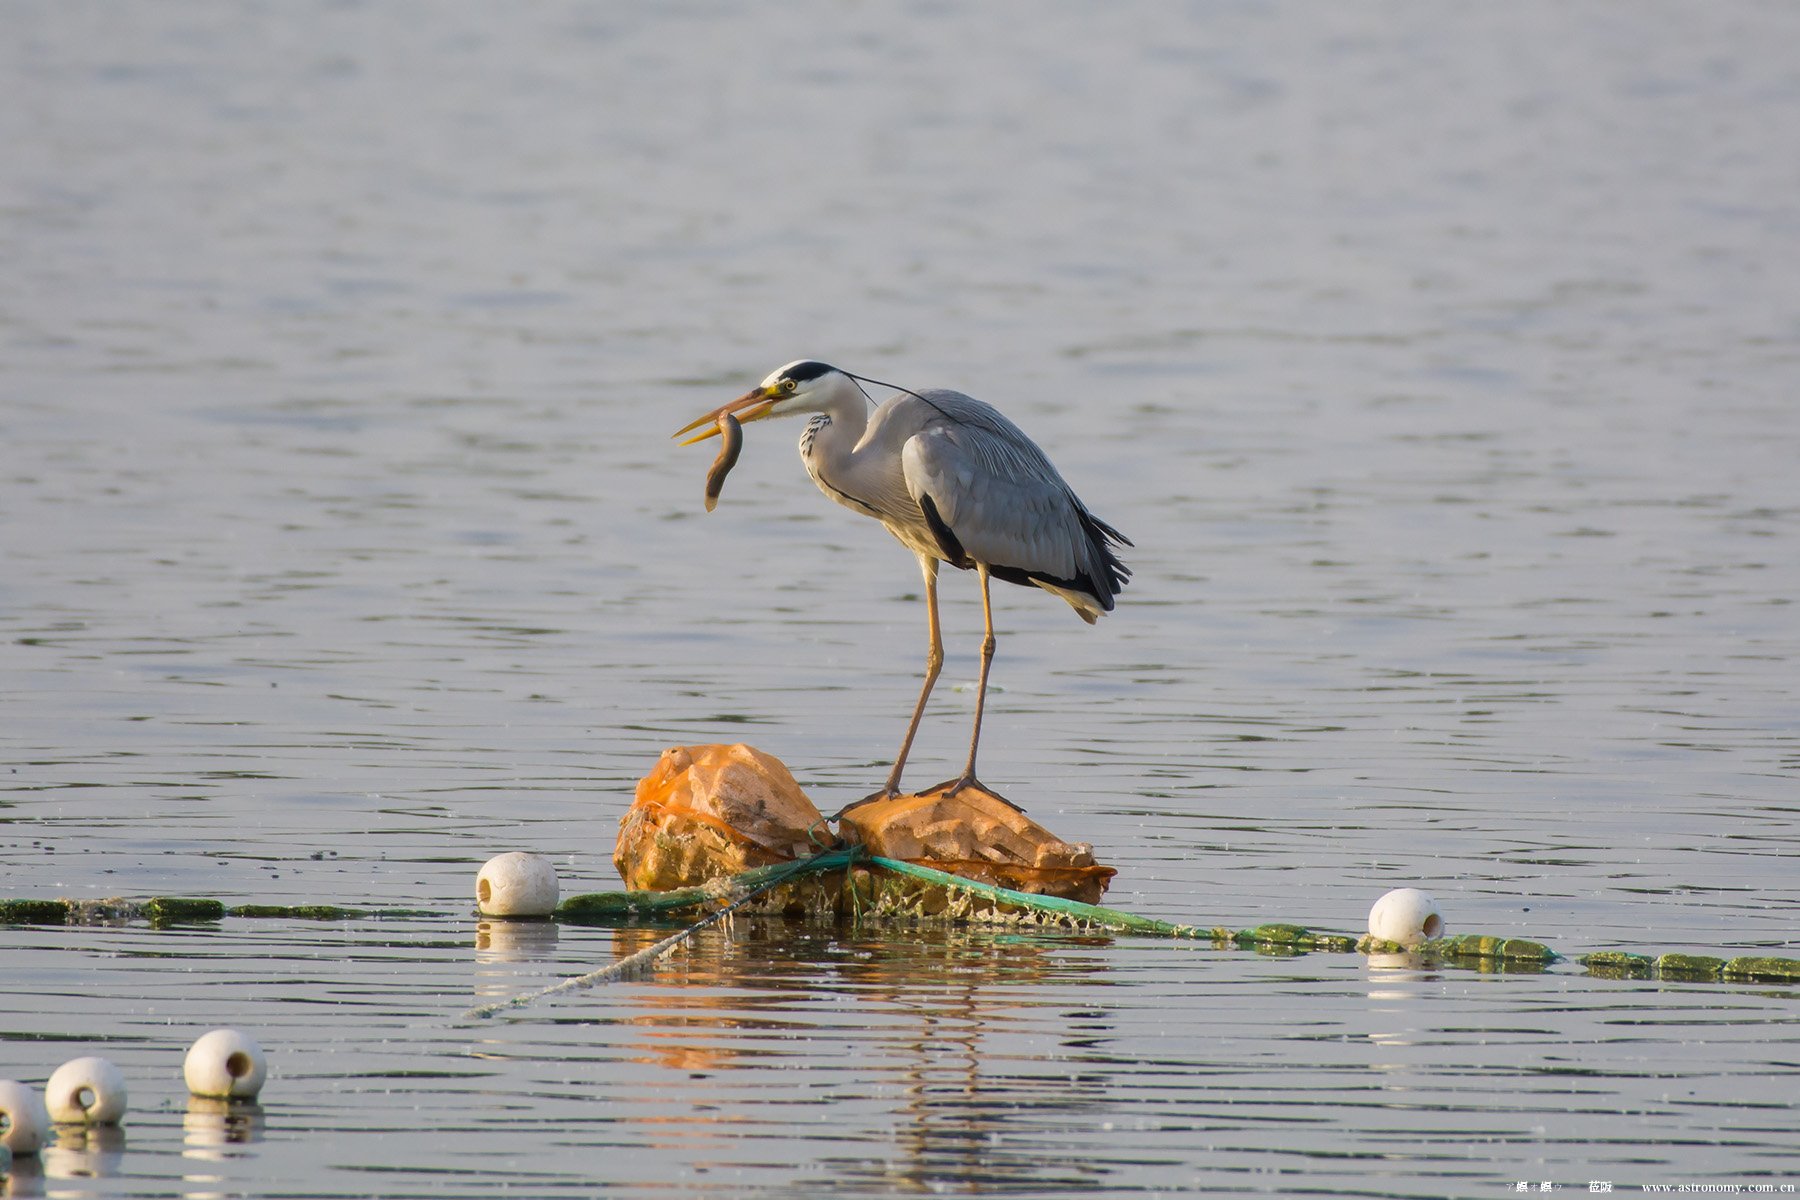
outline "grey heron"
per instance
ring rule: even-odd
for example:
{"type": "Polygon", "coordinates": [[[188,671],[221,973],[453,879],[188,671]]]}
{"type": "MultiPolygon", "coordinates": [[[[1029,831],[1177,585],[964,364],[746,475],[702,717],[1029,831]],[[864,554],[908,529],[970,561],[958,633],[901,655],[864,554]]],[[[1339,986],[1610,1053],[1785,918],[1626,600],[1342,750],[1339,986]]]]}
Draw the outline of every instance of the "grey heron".
{"type": "Polygon", "coordinates": [[[976,765],[989,670],[996,646],[989,578],[1043,589],[1063,599],[1090,625],[1112,608],[1130,573],[1112,549],[1132,542],[1088,510],[1037,444],[992,406],[951,389],[915,391],[856,375],[815,360],[797,360],[769,374],[760,385],[677,431],[676,438],[707,426],[680,444],[691,445],[723,432],[729,444],[707,485],[709,508],[736,453],[737,423],[795,414],[812,414],[799,440],[799,453],[813,482],[832,500],[879,521],[918,558],[925,586],[929,646],[922,689],[885,786],[867,799],[897,796],[903,769],[944,658],[937,598],[939,562],[977,572],[985,629],[967,765],[960,777],[941,785],[952,795],[978,783],[976,765]],[[864,382],[896,392],[872,411],[864,382]]]}

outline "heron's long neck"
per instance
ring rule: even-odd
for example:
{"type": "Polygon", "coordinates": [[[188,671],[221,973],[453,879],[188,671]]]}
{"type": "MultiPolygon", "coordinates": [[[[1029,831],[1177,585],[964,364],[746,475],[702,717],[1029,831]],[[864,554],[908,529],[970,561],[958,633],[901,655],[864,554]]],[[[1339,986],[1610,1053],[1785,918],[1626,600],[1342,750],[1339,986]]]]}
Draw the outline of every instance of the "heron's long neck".
{"type": "Polygon", "coordinates": [[[859,391],[851,388],[838,391],[811,417],[800,439],[799,451],[809,473],[827,495],[860,510],[871,511],[865,503],[859,503],[868,487],[860,478],[855,448],[869,427],[868,403],[859,391]]]}
{"type": "Polygon", "coordinates": [[[834,465],[847,464],[854,448],[866,432],[869,421],[868,401],[857,389],[848,388],[835,391],[809,421],[800,441],[800,453],[815,475],[821,466],[829,473],[834,465]]]}

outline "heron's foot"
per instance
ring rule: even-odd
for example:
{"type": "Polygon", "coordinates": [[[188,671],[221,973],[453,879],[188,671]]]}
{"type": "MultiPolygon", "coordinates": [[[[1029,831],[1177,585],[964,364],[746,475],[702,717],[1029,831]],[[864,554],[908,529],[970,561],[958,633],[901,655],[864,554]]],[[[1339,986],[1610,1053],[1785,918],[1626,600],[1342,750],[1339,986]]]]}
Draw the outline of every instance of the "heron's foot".
{"type": "Polygon", "coordinates": [[[862,798],[847,804],[825,819],[832,822],[837,822],[857,808],[880,801],[893,799],[900,794],[896,785],[890,784],[862,798]]]}
{"type": "Polygon", "coordinates": [[[942,791],[945,796],[954,797],[967,788],[973,787],[999,801],[1023,815],[1027,810],[984,784],[971,772],[952,780],[948,780],[933,787],[928,791],[942,791]]]}

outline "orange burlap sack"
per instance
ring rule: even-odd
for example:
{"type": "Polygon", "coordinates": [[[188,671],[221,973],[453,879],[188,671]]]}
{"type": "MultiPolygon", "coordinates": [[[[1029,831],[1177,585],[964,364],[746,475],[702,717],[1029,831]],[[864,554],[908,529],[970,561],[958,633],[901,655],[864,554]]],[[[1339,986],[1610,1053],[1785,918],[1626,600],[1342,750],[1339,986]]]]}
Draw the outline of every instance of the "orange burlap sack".
{"type": "MultiPolygon", "coordinates": [[[[665,750],[654,769],[638,783],[635,802],[623,818],[613,860],[628,889],[661,891],[702,884],[714,878],[735,875],[749,869],[812,854],[818,849],[807,832],[823,818],[780,761],[744,744],[677,747],[665,750]]],[[[820,826],[819,835],[829,843],[830,835],[820,826]]]]}
{"type": "Polygon", "coordinates": [[[907,861],[1019,891],[1097,903],[1117,870],[1096,863],[1088,843],[1066,843],[999,798],[974,786],[951,797],[940,787],[919,795],[906,795],[856,806],[841,820],[839,833],[849,840],[863,843],[873,854],[907,861]]]}

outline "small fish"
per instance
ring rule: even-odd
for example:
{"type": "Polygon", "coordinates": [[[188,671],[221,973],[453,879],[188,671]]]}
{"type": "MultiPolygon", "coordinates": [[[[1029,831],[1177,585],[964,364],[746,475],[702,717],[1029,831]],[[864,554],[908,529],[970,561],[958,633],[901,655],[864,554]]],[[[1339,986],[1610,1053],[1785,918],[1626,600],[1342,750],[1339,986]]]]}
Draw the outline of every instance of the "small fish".
{"type": "Polygon", "coordinates": [[[720,450],[708,471],[705,494],[705,509],[709,512],[713,511],[720,496],[725,479],[737,462],[742,446],[743,439],[740,422],[730,413],[721,413],[717,421],[721,442],[720,450]]]}

